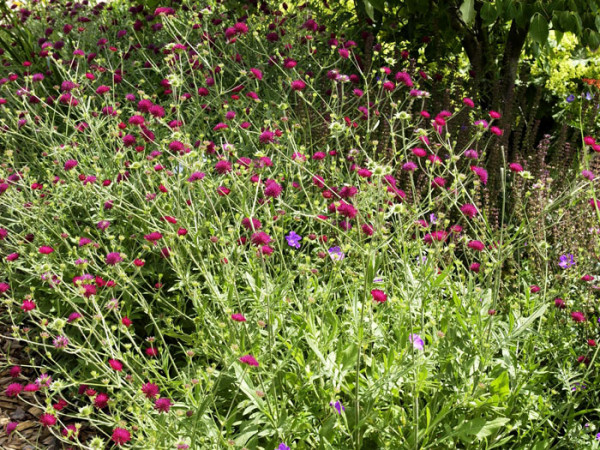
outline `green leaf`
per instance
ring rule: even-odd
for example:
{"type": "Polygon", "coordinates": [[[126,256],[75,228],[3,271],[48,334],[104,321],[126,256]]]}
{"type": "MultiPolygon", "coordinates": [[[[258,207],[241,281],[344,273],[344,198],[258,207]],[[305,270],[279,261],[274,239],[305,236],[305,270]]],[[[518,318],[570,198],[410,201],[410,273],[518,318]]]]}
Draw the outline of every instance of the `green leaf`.
{"type": "Polygon", "coordinates": [[[358,357],[358,347],[355,343],[351,343],[342,351],[337,353],[337,359],[338,364],[341,364],[342,368],[346,370],[353,368],[356,364],[358,357]]]}
{"type": "Polygon", "coordinates": [[[515,328],[512,332],[509,339],[514,339],[519,336],[529,328],[533,323],[537,319],[542,316],[548,307],[547,302],[540,307],[524,321],[515,328]]]}
{"type": "Polygon", "coordinates": [[[474,21],[475,17],[474,0],[464,0],[460,8],[460,12],[462,16],[463,21],[468,25],[474,21]]]}
{"type": "Polygon", "coordinates": [[[457,431],[457,434],[462,438],[466,438],[472,436],[479,440],[483,440],[485,438],[490,436],[500,428],[511,421],[507,418],[501,417],[488,421],[483,418],[477,418],[467,422],[463,423],[457,431]]]}
{"type": "Polygon", "coordinates": [[[600,46],[600,35],[598,32],[591,30],[586,30],[586,33],[584,34],[585,38],[585,43],[591,50],[595,50],[599,48],[600,46]]]}
{"type": "Polygon", "coordinates": [[[536,13],[533,17],[531,21],[530,33],[533,40],[541,45],[547,42],[548,37],[549,33],[549,28],[547,20],[539,13],[536,13]]]}
{"type": "Polygon", "coordinates": [[[367,1],[371,4],[373,8],[382,13],[385,13],[385,0],[364,0],[367,1]]]}
{"type": "Polygon", "coordinates": [[[480,13],[484,25],[490,25],[496,20],[498,16],[498,12],[496,8],[492,3],[486,2],[482,6],[480,13]]]}
{"type": "Polygon", "coordinates": [[[368,16],[371,20],[374,20],[374,10],[373,6],[370,2],[369,0],[363,0],[363,4],[366,12],[368,16]]]}
{"type": "Polygon", "coordinates": [[[491,392],[497,395],[501,398],[507,397],[510,393],[509,380],[508,372],[504,371],[494,380],[490,383],[489,387],[491,392]]]}

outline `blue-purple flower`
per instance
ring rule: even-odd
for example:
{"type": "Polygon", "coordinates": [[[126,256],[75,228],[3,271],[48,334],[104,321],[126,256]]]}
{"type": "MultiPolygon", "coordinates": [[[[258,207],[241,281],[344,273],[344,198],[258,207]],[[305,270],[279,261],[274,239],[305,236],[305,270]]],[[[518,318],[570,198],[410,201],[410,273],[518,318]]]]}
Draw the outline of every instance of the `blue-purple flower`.
{"type": "Polygon", "coordinates": [[[416,334],[410,334],[409,336],[409,340],[412,344],[414,349],[417,350],[424,350],[424,342],[420,335],[416,334]]]}
{"type": "Polygon", "coordinates": [[[340,261],[344,259],[345,255],[342,251],[340,247],[336,246],[329,249],[328,251],[332,260],[336,261],[340,261]]]}
{"type": "Polygon", "coordinates": [[[566,269],[571,267],[575,265],[574,257],[573,254],[568,254],[566,255],[561,255],[559,260],[559,264],[558,264],[561,268],[566,269]]]}
{"type": "Polygon", "coordinates": [[[342,415],[342,411],[345,411],[345,407],[342,405],[340,401],[335,401],[337,402],[330,402],[330,406],[332,406],[337,410],[338,414],[342,415]]]}
{"type": "Polygon", "coordinates": [[[286,445],[286,444],[282,442],[283,443],[280,443],[277,449],[278,450],[290,450],[290,447],[286,445]]]}
{"type": "Polygon", "coordinates": [[[574,94],[570,94],[566,99],[567,103],[570,103],[574,101],[575,100],[575,96],[574,94]]]}
{"type": "Polygon", "coordinates": [[[289,231],[291,232],[284,238],[286,239],[289,246],[297,248],[297,249],[300,248],[300,243],[299,241],[303,238],[293,231],[289,231]]]}

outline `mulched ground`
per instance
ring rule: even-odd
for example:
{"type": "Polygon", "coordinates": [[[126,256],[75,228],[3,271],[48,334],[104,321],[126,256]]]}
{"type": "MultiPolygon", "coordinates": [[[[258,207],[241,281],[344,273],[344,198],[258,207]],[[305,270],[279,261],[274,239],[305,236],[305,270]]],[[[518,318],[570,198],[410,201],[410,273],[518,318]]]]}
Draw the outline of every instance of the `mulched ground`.
{"type": "Polygon", "coordinates": [[[52,436],[49,430],[41,426],[38,419],[44,411],[25,402],[34,403],[29,396],[37,393],[24,393],[17,397],[8,397],[5,392],[8,385],[15,382],[28,382],[35,377],[34,373],[24,367],[19,378],[12,378],[9,373],[10,368],[15,365],[28,364],[22,346],[15,342],[4,338],[7,330],[0,327],[0,449],[7,450],[63,449],[62,444],[52,436]],[[6,432],[6,426],[10,421],[19,422],[17,429],[9,436],[6,432]]]}

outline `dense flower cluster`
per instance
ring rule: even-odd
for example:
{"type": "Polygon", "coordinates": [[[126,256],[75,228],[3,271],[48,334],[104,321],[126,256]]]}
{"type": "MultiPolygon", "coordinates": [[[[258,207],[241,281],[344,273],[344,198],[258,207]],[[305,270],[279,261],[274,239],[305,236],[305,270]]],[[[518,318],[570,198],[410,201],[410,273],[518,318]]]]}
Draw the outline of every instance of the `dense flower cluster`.
{"type": "MultiPolygon", "coordinates": [[[[0,137],[3,153],[0,168],[0,299],[13,323],[11,339],[26,342],[42,356],[36,383],[27,383],[15,365],[5,396],[53,400],[38,421],[67,443],[78,441],[81,422],[95,429],[97,447],[135,445],[156,448],[207,448],[211,444],[288,449],[297,441],[307,448],[343,448],[351,438],[355,448],[431,446],[450,447],[459,433],[465,446],[484,435],[511,438],[503,408],[507,395],[523,408],[534,398],[547,409],[535,413],[552,418],[551,397],[542,383],[521,379],[523,367],[546,367],[564,360],[566,349],[543,342],[537,323],[550,326],[547,336],[557,339],[564,332],[574,340],[567,375],[545,386],[587,377],[595,360],[598,318],[589,300],[599,289],[578,249],[540,245],[541,237],[573,199],[590,218],[596,213],[598,199],[586,191],[596,178],[592,167],[577,171],[573,192],[586,192],[586,198],[557,196],[546,212],[548,224],[511,223],[511,215],[502,211],[505,226],[494,229],[484,207],[496,180],[486,166],[489,149],[499,148],[506,131],[502,112],[482,108],[475,96],[456,95],[445,107],[430,98],[434,79],[407,53],[392,61],[368,32],[359,43],[325,26],[304,4],[296,12],[247,4],[241,11],[228,10],[224,2],[174,1],[152,8],[144,2],[38,4],[19,10],[16,17],[36,35],[30,54],[3,49],[0,77],[0,137]],[[462,413],[431,421],[429,416],[451,408],[428,408],[436,394],[462,413]],[[510,278],[520,268],[539,263],[541,257],[546,270],[510,278]],[[474,435],[480,419],[493,425],[474,435]],[[537,333],[528,332],[535,319],[537,333]]],[[[530,179],[529,161],[507,161],[503,182],[517,191],[530,179]]],[[[581,145],[591,152],[600,150],[593,136],[586,136],[581,145]]]]}

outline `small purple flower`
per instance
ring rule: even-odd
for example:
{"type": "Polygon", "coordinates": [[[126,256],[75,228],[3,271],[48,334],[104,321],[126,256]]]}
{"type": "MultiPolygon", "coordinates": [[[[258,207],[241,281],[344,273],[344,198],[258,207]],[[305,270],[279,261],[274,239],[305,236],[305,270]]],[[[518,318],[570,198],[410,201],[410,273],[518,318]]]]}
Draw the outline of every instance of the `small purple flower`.
{"type": "Polygon", "coordinates": [[[600,433],[597,433],[595,437],[597,441],[598,439],[600,442],[600,433]]]}
{"type": "Polygon", "coordinates": [[[329,249],[328,251],[332,260],[336,261],[340,261],[344,259],[345,255],[341,250],[342,249],[338,246],[329,249]]]}
{"type": "Polygon", "coordinates": [[[436,224],[438,219],[437,219],[436,215],[432,213],[431,215],[430,213],[430,220],[431,224],[436,224]]]}
{"type": "Polygon", "coordinates": [[[409,337],[409,341],[413,344],[413,348],[417,350],[424,350],[424,342],[422,338],[417,334],[410,334],[409,337]]]}
{"type": "Polygon", "coordinates": [[[342,405],[340,401],[335,401],[337,402],[330,402],[330,406],[332,406],[337,410],[338,414],[342,415],[342,411],[345,411],[345,407],[342,405]]]}
{"type": "Polygon", "coordinates": [[[289,231],[291,232],[286,236],[285,237],[289,246],[297,248],[297,249],[300,248],[300,243],[299,241],[303,238],[293,231],[289,231]]]}
{"type": "Polygon", "coordinates": [[[277,450],[290,450],[290,447],[286,445],[286,444],[282,442],[278,447],[277,450]]]}
{"type": "Polygon", "coordinates": [[[574,94],[570,94],[566,99],[567,103],[570,103],[574,101],[575,100],[575,96],[574,94]]]}
{"type": "Polygon", "coordinates": [[[558,264],[561,268],[566,269],[571,267],[575,265],[574,257],[571,253],[566,255],[561,255],[559,260],[559,264],[558,264]]]}
{"type": "Polygon", "coordinates": [[[592,101],[593,95],[590,93],[592,92],[587,92],[585,95],[586,100],[590,101],[591,99],[592,101]]]}

